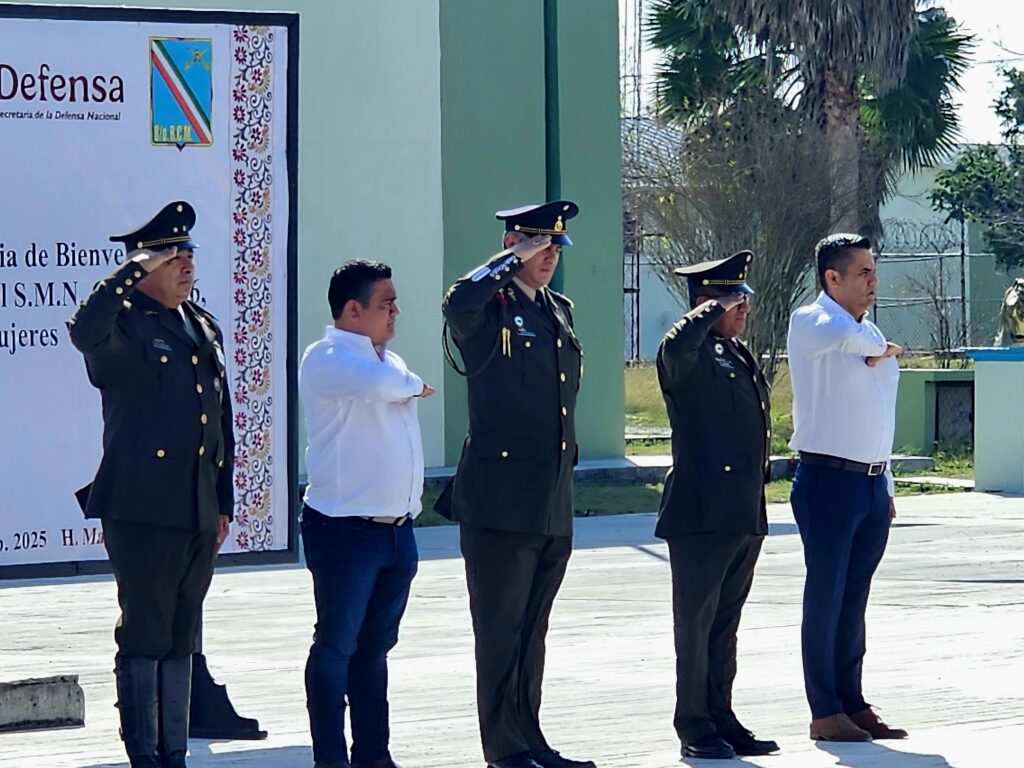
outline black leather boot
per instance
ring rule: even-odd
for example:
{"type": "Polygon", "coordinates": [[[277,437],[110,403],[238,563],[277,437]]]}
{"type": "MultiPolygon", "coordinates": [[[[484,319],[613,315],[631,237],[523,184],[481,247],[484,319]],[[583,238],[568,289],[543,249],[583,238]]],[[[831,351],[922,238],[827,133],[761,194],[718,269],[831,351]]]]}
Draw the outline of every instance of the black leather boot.
{"type": "Polygon", "coordinates": [[[160,731],[159,750],[161,761],[161,768],[185,768],[188,743],[191,673],[191,656],[163,659],[159,664],[159,690],[160,731]]]}
{"type": "Polygon", "coordinates": [[[239,716],[228,698],[226,687],[215,682],[208,668],[206,657],[201,653],[192,653],[192,683],[189,734],[190,738],[245,740],[261,740],[267,738],[267,732],[260,729],[257,720],[239,716]]]}
{"type": "Polygon", "coordinates": [[[158,713],[158,665],[156,660],[151,658],[119,655],[115,659],[115,674],[122,738],[132,768],[161,768],[158,747],[159,718],[158,713]]]}

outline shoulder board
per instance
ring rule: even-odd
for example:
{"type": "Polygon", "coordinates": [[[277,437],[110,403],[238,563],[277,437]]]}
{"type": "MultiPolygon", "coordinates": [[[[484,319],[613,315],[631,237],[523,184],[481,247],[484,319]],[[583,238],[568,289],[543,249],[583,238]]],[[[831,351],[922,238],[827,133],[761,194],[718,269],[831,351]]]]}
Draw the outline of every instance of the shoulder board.
{"type": "Polygon", "coordinates": [[[565,305],[571,309],[574,309],[574,304],[572,300],[567,296],[558,292],[549,289],[550,295],[561,303],[565,305]]]}

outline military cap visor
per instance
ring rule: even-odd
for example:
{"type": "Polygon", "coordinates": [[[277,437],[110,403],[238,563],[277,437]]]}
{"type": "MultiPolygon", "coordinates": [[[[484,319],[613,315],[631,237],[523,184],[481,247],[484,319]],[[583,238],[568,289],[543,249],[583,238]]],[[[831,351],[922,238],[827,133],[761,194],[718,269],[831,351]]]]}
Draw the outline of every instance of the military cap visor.
{"type": "Polygon", "coordinates": [[[140,227],[130,232],[109,236],[110,241],[123,243],[129,251],[141,249],[162,250],[173,247],[181,249],[194,249],[199,246],[192,238],[192,230],[196,220],[195,209],[185,201],[175,201],[167,205],[149,221],[140,227]]]}
{"type": "Polygon", "coordinates": [[[538,235],[551,235],[552,243],[565,246],[573,245],[566,231],[566,222],[578,214],[580,208],[574,201],[558,200],[539,205],[529,205],[507,210],[497,211],[494,216],[505,223],[505,232],[518,232],[531,237],[538,235]]]}
{"type": "Polygon", "coordinates": [[[747,272],[754,253],[747,251],[741,251],[727,258],[690,265],[675,269],[674,274],[687,278],[690,294],[697,295],[706,289],[719,294],[742,293],[753,295],[754,291],[746,282],[747,272]]]}

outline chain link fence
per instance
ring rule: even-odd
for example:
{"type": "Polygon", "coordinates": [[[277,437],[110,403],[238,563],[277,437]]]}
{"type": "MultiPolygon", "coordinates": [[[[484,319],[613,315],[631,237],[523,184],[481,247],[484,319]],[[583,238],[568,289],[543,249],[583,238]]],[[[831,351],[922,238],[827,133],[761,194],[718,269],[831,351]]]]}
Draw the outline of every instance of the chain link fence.
{"type": "Polygon", "coordinates": [[[885,221],[886,234],[876,266],[879,279],[878,297],[873,310],[873,318],[887,336],[911,351],[947,359],[961,347],[991,344],[995,334],[1006,278],[998,275],[993,254],[968,254],[965,229],[953,221],[947,224],[897,221],[885,221]]]}

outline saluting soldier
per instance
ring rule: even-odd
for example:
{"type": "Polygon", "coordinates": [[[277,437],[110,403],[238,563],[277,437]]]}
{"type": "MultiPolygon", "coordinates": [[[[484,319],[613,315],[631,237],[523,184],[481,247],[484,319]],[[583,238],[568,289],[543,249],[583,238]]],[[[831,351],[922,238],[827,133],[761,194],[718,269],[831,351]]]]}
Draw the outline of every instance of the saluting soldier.
{"type": "Polygon", "coordinates": [[[177,768],[185,765],[188,734],[191,656],[202,604],[211,581],[215,553],[227,535],[234,505],[232,479],[234,444],[221,329],[213,316],[189,299],[195,277],[193,229],[196,213],[186,201],[171,202],[139,230],[109,238],[125,244],[129,259],[96,287],[68,323],[71,340],[84,355],[90,381],[101,393],[104,420],[103,457],[92,484],[78,493],[87,518],[101,518],[105,544],[116,580],[121,614],[115,630],[115,672],[122,736],[132,768],[177,768]]]}
{"type": "Polygon", "coordinates": [[[670,329],[658,350],[657,371],[672,430],[672,469],[667,473],[655,534],[668,542],[672,575],[677,698],[674,725],[682,745],[682,757],[727,759],[740,755],[764,755],[779,749],[774,741],[758,740],[740,723],[732,709],[731,694],[736,671],[737,630],[767,526],[764,487],[769,478],[770,411],[768,385],[754,356],[738,338],[745,328],[752,291],[745,281],[752,253],[744,251],[724,259],[677,269],[675,274],[687,277],[692,310],[670,329]]]}
{"type": "Polygon", "coordinates": [[[563,246],[572,245],[565,225],[580,209],[569,200],[497,212],[496,218],[504,222],[503,251],[450,287],[443,303],[443,314],[464,361],[468,379],[469,429],[455,477],[437,502],[438,511],[459,522],[475,638],[478,715],[485,759],[491,768],[594,768],[594,762],[567,759],[551,748],[541,730],[539,715],[548,618],[572,551],[573,469],[578,455],[573,417],[582,370],[582,349],[573,329],[571,300],[549,288],[563,246]]]}

